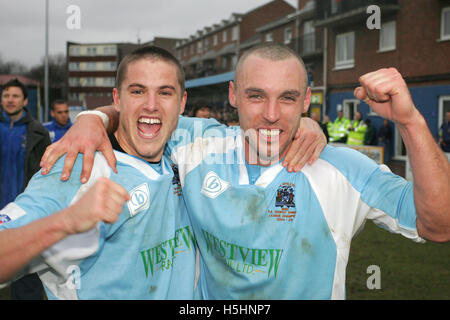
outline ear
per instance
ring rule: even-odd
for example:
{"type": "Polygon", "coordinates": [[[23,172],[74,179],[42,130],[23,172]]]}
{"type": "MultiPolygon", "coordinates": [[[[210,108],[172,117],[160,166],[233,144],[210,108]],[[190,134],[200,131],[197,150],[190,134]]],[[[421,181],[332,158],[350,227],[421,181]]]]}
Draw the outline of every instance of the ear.
{"type": "Polygon", "coordinates": [[[113,88],[113,96],[114,106],[116,111],[120,112],[120,106],[119,108],[120,103],[119,90],[117,88],[113,88]]]}
{"type": "Polygon", "coordinates": [[[180,113],[179,111],[180,116],[184,112],[187,99],[187,93],[188,92],[184,91],[180,107],[180,113]]]}
{"type": "Polygon", "coordinates": [[[233,81],[230,81],[229,84],[229,101],[230,105],[234,107],[235,108],[237,107],[236,100],[235,85],[233,81]]]}
{"type": "Polygon", "coordinates": [[[50,112],[51,117],[55,118],[53,117],[55,117],[55,113],[52,109],[50,112]]]}
{"type": "Polygon", "coordinates": [[[302,113],[306,113],[308,110],[310,105],[311,99],[311,89],[312,88],[308,87],[306,92],[304,101],[302,113]]]}
{"type": "Polygon", "coordinates": [[[27,106],[28,102],[28,98],[27,98],[25,99],[24,100],[24,104],[23,102],[24,107],[27,106]]]}

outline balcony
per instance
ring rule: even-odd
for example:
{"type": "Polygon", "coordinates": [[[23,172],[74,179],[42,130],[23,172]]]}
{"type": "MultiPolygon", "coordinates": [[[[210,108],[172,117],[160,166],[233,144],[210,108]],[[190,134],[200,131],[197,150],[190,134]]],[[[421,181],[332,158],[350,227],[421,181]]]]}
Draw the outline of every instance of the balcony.
{"type": "Polygon", "coordinates": [[[323,31],[319,29],[315,31],[315,32],[303,35],[294,39],[293,40],[290,46],[292,49],[296,50],[299,55],[305,60],[312,58],[321,56],[323,53],[323,31]]]}
{"type": "Polygon", "coordinates": [[[369,5],[377,5],[380,9],[382,15],[397,12],[400,7],[397,0],[342,0],[338,1],[334,0],[323,0],[318,2],[318,7],[317,9],[321,16],[321,20],[318,20],[315,24],[316,27],[333,27],[355,23],[366,20],[369,16],[366,10],[369,5]]]}

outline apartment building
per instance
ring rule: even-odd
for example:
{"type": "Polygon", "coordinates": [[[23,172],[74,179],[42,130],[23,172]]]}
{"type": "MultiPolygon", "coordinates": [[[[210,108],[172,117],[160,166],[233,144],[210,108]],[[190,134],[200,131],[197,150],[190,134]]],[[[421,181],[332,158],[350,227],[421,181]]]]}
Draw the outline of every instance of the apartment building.
{"type": "Polygon", "coordinates": [[[162,47],[174,53],[174,47],[179,38],[172,38],[156,37],[152,40],[141,44],[129,43],[81,43],[67,42],[67,76],[68,99],[72,105],[82,106],[87,109],[92,109],[99,106],[111,103],[112,99],[112,90],[115,85],[115,79],[117,67],[124,56],[137,48],[142,46],[153,45],[162,47]]]}
{"type": "Polygon", "coordinates": [[[308,75],[309,84],[312,90],[312,95],[310,112],[316,112],[320,115],[322,111],[324,93],[323,78],[323,28],[315,28],[315,22],[320,16],[317,10],[316,2],[312,0],[300,0],[298,3],[298,10],[280,18],[272,21],[256,29],[256,34],[253,41],[241,44],[241,51],[260,43],[272,41],[285,44],[295,51],[303,59],[308,75]]]}
{"type": "MultiPolygon", "coordinates": [[[[433,135],[437,137],[438,129],[443,121],[445,112],[450,110],[450,37],[450,0],[340,0],[324,0],[315,2],[322,18],[316,21],[315,27],[323,29],[326,35],[325,42],[328,49],[324,55],[326,98],[323,113],[329,114],[332,120],[336,117],[336,108],[342,105],[345,115],[351,118],[356,111],[362,111],[364,118],[370,118],[376,129],[381,126],[382,118],[370,110],[365,103],[354,98],[353,91],[358,84],[359,76],[383,67],[394,67],[398,69],[408,84],[414,103],[424,116],[433,135]],[[379,12],[380,23],[378,29],[375,22],[375,12],[379,12]],[[368,11],[368,7],[374,5],[376,11],[368,11]]],[[[406,151],[400,135],[391,123],[395,136],[395,140],[391,152],[395,159],[405,160],[406,151]]]]}

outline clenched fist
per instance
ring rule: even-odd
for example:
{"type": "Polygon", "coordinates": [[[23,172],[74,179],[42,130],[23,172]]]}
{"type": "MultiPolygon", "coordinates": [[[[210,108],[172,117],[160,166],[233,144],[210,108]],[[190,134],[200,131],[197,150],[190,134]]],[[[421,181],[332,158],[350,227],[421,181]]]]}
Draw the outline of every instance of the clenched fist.
{"type": "Polygon", "coordinates": [[[98,222],[102,221],[108,223],[112,223],[117,221],[119,214],[123,211],[123,206],[129,199],[129,194],[123,187],[107,178],[99,178],[96,182],[81,198],[72,205],[68,207],[64,213],[64,217],[65,231],[69,234],[79,233],[87,231],[95,226],[98,222]]]}
{"type": "Polygon", "coordinates": [[[406,84],[400,73],[394,68],[382,69],[368,73],[358,78],[361,86],[356,88],[354,92],[355,97],[364,101],[378,114],[384,118],[394,121],[397,124],[405,126],[415,121],[419,112],[415,107],[406,84]]]}

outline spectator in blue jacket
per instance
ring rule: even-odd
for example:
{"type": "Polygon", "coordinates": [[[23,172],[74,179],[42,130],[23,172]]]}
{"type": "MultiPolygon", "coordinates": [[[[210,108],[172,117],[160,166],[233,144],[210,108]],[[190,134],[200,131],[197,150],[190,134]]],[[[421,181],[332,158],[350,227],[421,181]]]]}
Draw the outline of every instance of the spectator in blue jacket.
{"type": "MultiPolygon", "coordinates": [[[[1,95],[0,124],[0,210],[10,202],[14,201],[17,195],[23,192],[32,176],[40,169],[40,160],[46,149],[51,143],[48,133],[39,121],[35,120],[27,109],[26,106],[28,102],[28,92],[26,86],[17,79],[12,79],[3,85],[1,95]]],[[[15,300],[36,300],[45,298],[42,284],[36,274],[31,274],[11,284],[11,297],[15,300]]],[[[4,222],[5,217],[0,216],[0,224],[4,222]]]]}
{"type": "Polygon", "coordinates": [[[55,100],[52,105],[50,115],[52,116],[53,120],[44,124],[44,126],[49,132],[50,138],[52,143],[57,141],[65,134],[72,124],[69,115],[69,108],[67,102],[62,100],[55,100]]]}

